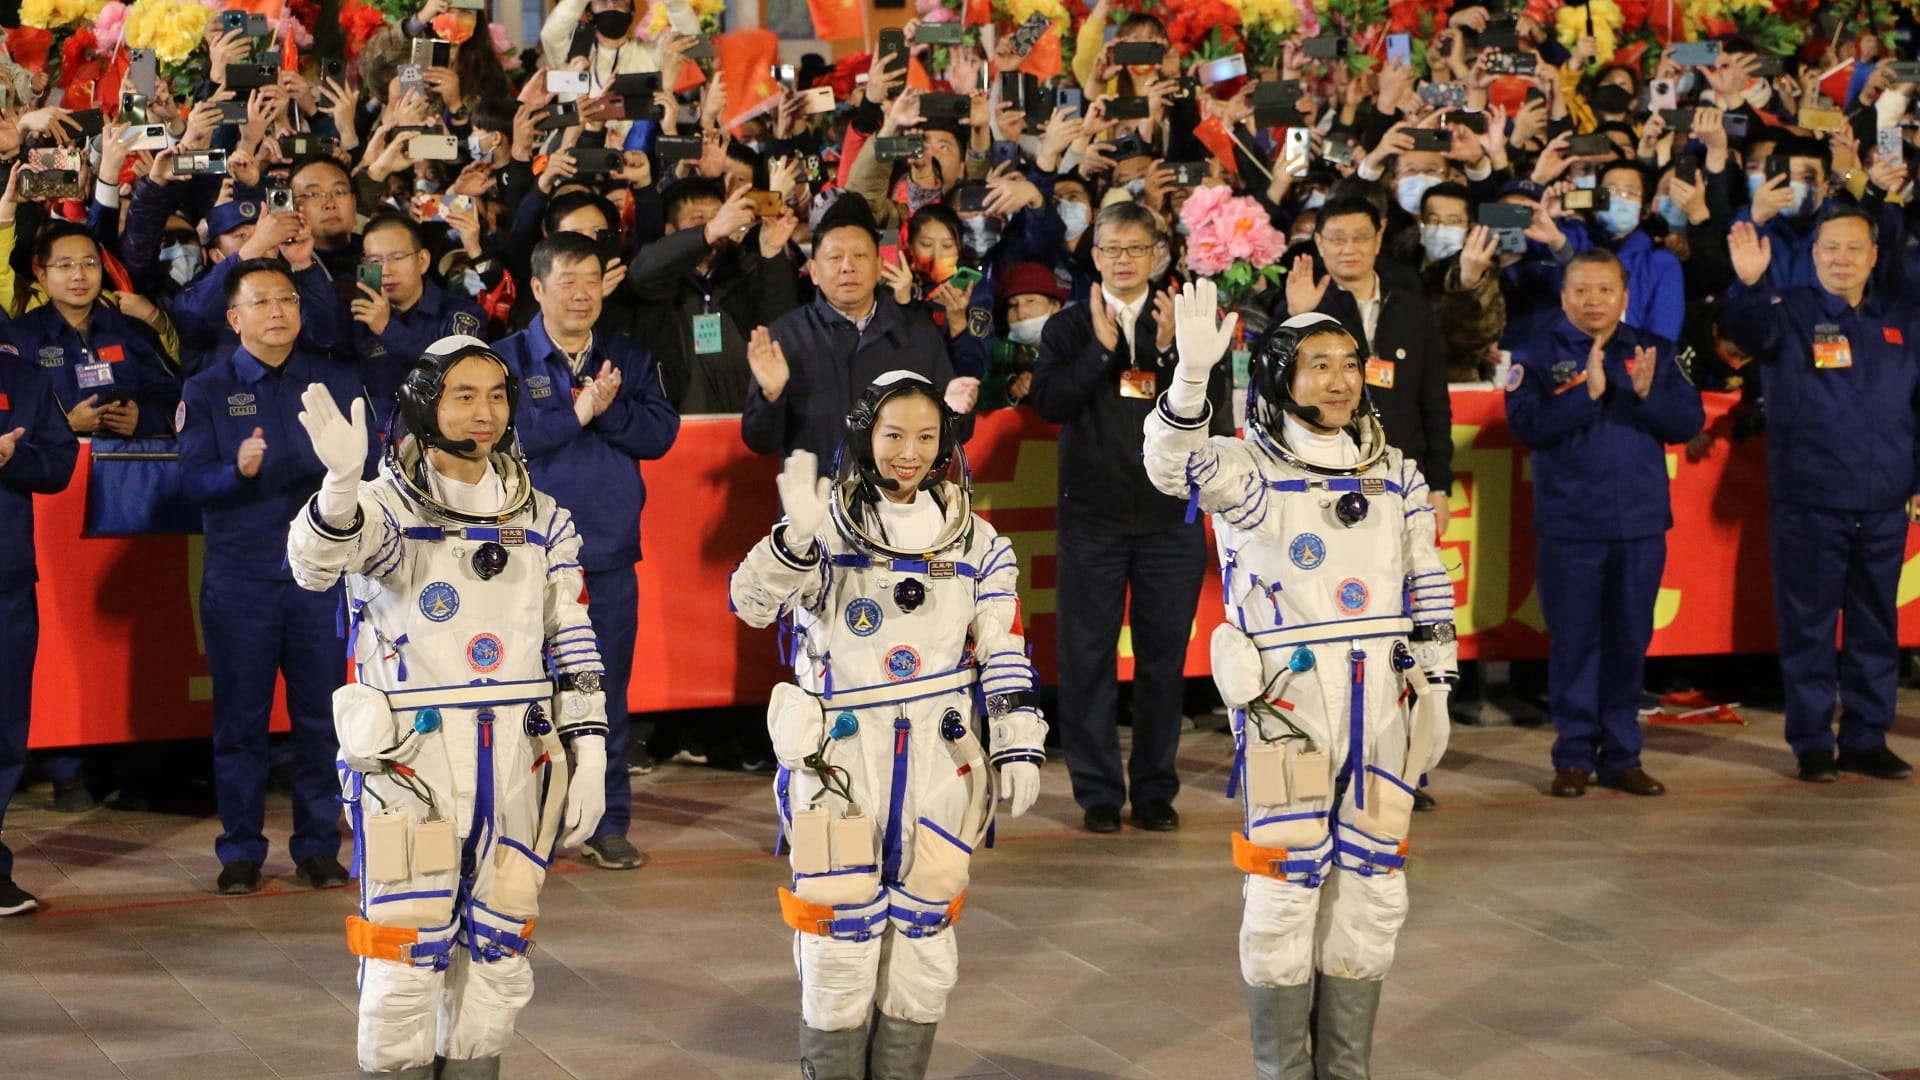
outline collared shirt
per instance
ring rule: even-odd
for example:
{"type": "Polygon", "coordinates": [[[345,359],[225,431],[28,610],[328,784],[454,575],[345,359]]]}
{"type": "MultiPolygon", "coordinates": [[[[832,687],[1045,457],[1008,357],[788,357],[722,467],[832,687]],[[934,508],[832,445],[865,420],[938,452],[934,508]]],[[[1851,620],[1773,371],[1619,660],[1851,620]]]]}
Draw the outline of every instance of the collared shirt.
{"type": "Polygon", "coordinates": [[[879,309],[878,296],[872,298],[866,314],[856,320],[830,303],[828,307],[843,318],[854,325],[857,330],[863,334],[871,323],[879,309]]]}
{"type": "MultiPolygon", "coordinates": [[[[179,383],[168,368],[157,337],[145,324],[95,301],[84,337],[50,302],[21,315],[8,330],[23,359],[42,368],[63,408],[69,411],[90,396],[104,401],[110,394],[127,394],[139,407],[134,436],[164,435],[179,397],[179,383]]],[[[102,427],[101,435],[113,435],[102,427]]]]}
{"type": "Polygon", "coordinates": [[[1367,342],[1376,341],[1379,318],[1383,309],[1385,294],[1377,272],[1372,275],[1373,287],[1371,298],[1361,301],[1356,295],[1354,299],[1360,313],[1367,342]]]}
{"type": "Polygon", "coordinates": [[[1103,297],[1113,312],[1127,356],[1131,359],[1135,351],[1134,333],[1137,321],[1151,297],[1151,288],[1143,292],[1141,296],[1131,303],[1123,303],[1102,285],[1101,290],[1103,297]]]}

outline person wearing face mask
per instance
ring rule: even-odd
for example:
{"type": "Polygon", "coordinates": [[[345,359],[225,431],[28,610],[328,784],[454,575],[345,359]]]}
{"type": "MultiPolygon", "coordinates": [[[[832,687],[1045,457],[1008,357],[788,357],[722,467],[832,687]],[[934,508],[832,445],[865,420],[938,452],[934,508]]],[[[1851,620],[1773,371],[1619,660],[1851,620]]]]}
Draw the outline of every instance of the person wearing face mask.
{"type": "MultiPolygon", "coordinates": [[[[588,72],[595,90],[608,85],[617,75],[661,70],[663,63],[662,43],[632,36],[636,14],[635,0],[559,0],[549,13],[540,31],[543,64],[556,71],[568,67],[568,50],[575,29],[585,17],[595,29],[595,40],[589,56],[588,72]]],[[[700,34],[700,19],[687,0],[666,0],[664,5],[670,29],[682,34],[700,34]]],[[[639,4],[638,11],[644,13],[648,6],[639,4]]]]}
{"type": "Polygon", "coordinates": [[[1598,174],[1599,190],[1605,192],[1605,206],[1594,209],[1590,221],[1571,219],[1559,223],[1571,251],[1578,252],[1600,246],[1612,252],[1626,268],[1632,283],[1623,322],[1669,342],[1679,339],[1686,316],[1686,287],[1679,259],[1640,227],[1652,211],[1646,194],[1654,188],[1650,171],[1636,162],[1618,161],[1605,165],[1598,174]]]}
{"type": "Polygon", "coordinates": [[[1498,242],[1489,229],[1470,223],[1471,195],[1464,186],[1448,183],[1430,188],[1423,198],[1421,214],[1422,277],[1444,340],[1449,382],[1475,382],[1485,378],[1491,369],[1485,362],[1490,347],[1496,343],[1507,318],[1499,277],[1491,268],[1498,242]]]}
{"type": "Polygon", "coordinates": [[[885,272],[899,304],[925,312],[947,337],[955,375],[978,378],[985,373],[988,360],[988,343],[992,330],[991,283],[983,277],[967,289],[953,283],[963,266],[971,273],[980,264],[966,241],[970,234],[966,223],[944,205],[923,206],[909,222],[906,265],[885,272]]]}
{"type": "Polygon", "coordinates": [[[1068,296],[1051,271],[1041,263],[1017,263],[1000,276],[996,289],[1004,330],[992,343],[986,376],[982,384],[982,411],[1024,404],[1031,393],[1032,372],[1038,356],[1041,339],[1048,319],[1060,310],[1068,296]]]}
{"type": "MultiPolygon", "coordinates": [[[[1750,204],[1734,215],[1735,222],[1749,221],[1769,238],[1773,252],[1767,272],[1767,285],[1776,288],[1810,284],[1817,278],[1812,255],[1817,222],[1837,201],[1828,193],[1832,156],[1826,143],[1816,138],[1783,138],[1765,158],[1754,155],[1748,161],[1747,181],[1750,204]],[[1786,175],[1768,173],[1768,163],[1783,157],[1788,161],[1786,175]]],[[[1905,169],[1896,163],[1872,168],[1859,205],[1876,221],[1876,228],[1896,237],[1905,234],[1899,208],[1887,202],[1888,190],[1881,181],[1898,188],[1905,169]]],[[[1884,244],[1872,274],[1875,285],[1895,290],[1904,288],[1905,274],[1897,244],[1884,244]]]]}

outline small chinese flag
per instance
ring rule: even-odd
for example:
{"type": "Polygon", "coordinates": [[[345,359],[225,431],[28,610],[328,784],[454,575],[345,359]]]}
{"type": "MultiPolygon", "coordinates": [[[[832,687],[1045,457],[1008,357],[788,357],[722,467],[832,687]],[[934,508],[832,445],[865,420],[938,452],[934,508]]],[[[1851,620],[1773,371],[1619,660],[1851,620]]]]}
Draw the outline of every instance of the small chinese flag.
{"type": "Polygon", "coordinates": [[[963,14],[963,25],[971,26],[988,24],[991,20],[991,5],[990,0],[967,0],[963,14]]]}
{"type": "Polygon", "coordinates": [[[282,70],[298,73],[300,69],[300,60],[299,53],[292,31],[294,20],[289,18],[285,20],[285,31],[283,35],[282,50],[282,70]]]}
{"type": "Polygon", "coordinates": [[[931,93],[934,87],[933,78],[917,57],[911,57],[909,63],[909,67],[905,85],[909,88],[931,93]]]}
{"type": "Polygon", "coordinates": [[[266,16],[271,21],[277,21],[281,16],[284,6],[284,0],[228,0],[226,10],[239,10],[266,16]]]}
{"type": "Polygon", "coordinates": [[[102,107],[112,104],[116,110],[116,120],[118,117],[118,105],[121,99],[121,86],[129,67],[129,59],[127,49],[123,46],[116,50],[100,79],[97,87],[96,100],[102,107]]]}
{"type": "Polygon", "coordinates": [[[1238,164],[1233,142],[1221,120],[1216,116],[1210,115],[1194,129],[1195,136],[1231,173],[1238,174],[1238,164]]]}
{"type": "Polygon", "coordinates": [[[1064,65],[1058,28],[1056,24],[1049,28],[1036,43],[1020,66],[1020,70],[1027,73],[1044,82],[1057,76],[1063,71],[1064,65]]]}
{"type": "Polygon", "coordinates": [[[682,63],[673,92],[676,94],[683,93],[703,85],[707,80],[705,75],[698,63],[691,60],[687,60],[682,63]]]}
{"type": "Polygon", "coordinates": [[[864,14],[865,5],[858,0],[807,0],[816,38],[825,41],[856,39],[864,40],[866,36],[864,14]]]}
{"type": "Polygon", "coordinates": [[[722,118],[724,127],[732,128],[745,119],[759,113],[781,89],[771,73],[777,61],[778,37],[766,28],[749,28],[716,35],[713,39],[719,73],[723,77],[727,93],[727,107],[722,118]]]}

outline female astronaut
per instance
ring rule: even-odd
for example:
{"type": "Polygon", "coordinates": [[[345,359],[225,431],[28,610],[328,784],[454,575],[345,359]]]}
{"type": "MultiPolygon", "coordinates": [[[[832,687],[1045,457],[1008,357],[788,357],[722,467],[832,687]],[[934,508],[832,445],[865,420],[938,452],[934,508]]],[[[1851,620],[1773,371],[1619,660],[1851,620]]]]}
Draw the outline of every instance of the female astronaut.
{"type": "Polygon", "coordinates": [[[780,765],[775,784],[776,806],[791,855],[794,888],[780,890],[782,916],[796,931],[796,962],[802,983],[802,1074],[814,1080],[912,1080],[923,1076],[958,968],[953,925],[960,913],[972,854],[988,833],[998,792],[1018,817],[1036,798],[1046,725],[1034,705],[1034,676],[1017,623],[1016,559],[1010,544],[971,511],[970,485],[955,437],[955,418],[931,383],[917,374],[896,370],[867,387],[853,410],[833,477],[820,477],[812,453],[793,453],[777,483],[786,519],[754,547],[731,579],[731,600],[741,619],[758,628],[780,620],[793,637],[794,682],[776,688],[769,706],[769,730],[780,765]]]}

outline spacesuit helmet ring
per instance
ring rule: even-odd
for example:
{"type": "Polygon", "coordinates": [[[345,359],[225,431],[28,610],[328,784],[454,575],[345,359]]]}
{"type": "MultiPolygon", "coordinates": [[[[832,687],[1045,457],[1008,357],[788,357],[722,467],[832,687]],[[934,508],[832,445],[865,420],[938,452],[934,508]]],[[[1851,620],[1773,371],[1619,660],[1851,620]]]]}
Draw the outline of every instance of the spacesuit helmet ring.
{"type": "Polygon", "coordinates": [[[948,406],[932,382],[918,373],[902,370],[885,373],[864,389],[847,416],[847,432],[834,461],[834,495],[829,509],[841,532],[862,548],[892,558],[913,558],[927,553],[899,550],[890,542],[874,511],[887,493],[900,491],[900,480],[884,474],[873,450],[873,435],[885,405],[902,396],[920,396],[934,403],[940,415],[940,437],[935,455],[914,490],[927,493],[941,508],[948,524],[930,551],[940,551],[971,534],[971,480],[963,449],[958,444],[958,415],[948,406]]]}
{"type": "MultiPolygon", "coordinates": [[[[1353,340],[1353,336],[1337,318],[1312,311],[1267,328],[1254,342],[1249,363],[1246,414],[1251,425],[1269,446],[1285,447],[1284,416],[1290,412],[1307,424],[1320,424],[1320,409],[1299,403],[1292,388],[1302,343],[1323,334],[1338,334],[1353,340]]],[[[1357,438],[1369,463],[1386,445],[1379,426],[1378,413],[1364,384],[1346,428],[1357,438]]]]}
{"type": "Polygon", "coordinates": [[[508,410],[507,424],[492,449],[499,453],[512,453],[514,448],[514,418],[518,403],[518,380],[495,350],[481,339],[468,335],[449,335],[433,343],[412,367],[399,388],[396,418],[404,424],[407,433],[425,446],[464,457],[472,456],[478,447],[472,439],[450,440],[440,428],[438,412],[448,373],[461,362],[472,357],[483,357],[499,365],[505,375],[508,410]]]}

